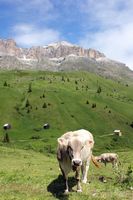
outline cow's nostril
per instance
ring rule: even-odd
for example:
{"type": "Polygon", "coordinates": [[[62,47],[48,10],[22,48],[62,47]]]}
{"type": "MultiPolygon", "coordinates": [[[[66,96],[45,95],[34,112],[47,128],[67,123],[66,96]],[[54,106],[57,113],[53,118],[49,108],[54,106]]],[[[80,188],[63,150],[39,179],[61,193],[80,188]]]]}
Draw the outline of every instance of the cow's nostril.
{"type": "Polygon", "coordinates": [[[81,160],[73,160],[73,165],[78,166],[82,165],[81,164],[81,160]]]}

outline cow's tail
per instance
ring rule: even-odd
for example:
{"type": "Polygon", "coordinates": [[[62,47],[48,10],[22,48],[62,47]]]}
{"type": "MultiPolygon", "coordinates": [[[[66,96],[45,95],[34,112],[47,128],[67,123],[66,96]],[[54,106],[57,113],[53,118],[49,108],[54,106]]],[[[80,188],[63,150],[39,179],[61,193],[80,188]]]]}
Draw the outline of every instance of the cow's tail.
{"type": "Polygon", "coordinates": [[[91,159],[92,161],[95,166],[99,168],[101,167],[99,163],[97,161],[93,155],[92,154],[91,159]]]}

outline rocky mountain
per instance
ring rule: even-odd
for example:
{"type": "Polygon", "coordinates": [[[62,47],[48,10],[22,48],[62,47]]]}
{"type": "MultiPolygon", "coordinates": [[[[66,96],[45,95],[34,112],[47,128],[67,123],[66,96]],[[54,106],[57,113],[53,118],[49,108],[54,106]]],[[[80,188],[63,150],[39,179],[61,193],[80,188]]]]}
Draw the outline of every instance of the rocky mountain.
{"type": "Polygon", "coordinates": [[[103,76],[115,79],[124,79],[133,80],[133,72],[125,64],[115,61],[109,59],[102,53],[93,49],[85,49],[76,45],[71,44],[65,41],[50,44],[45,46],[41,46],[28,48],[22,48],[18,47],[15,41],[11,39],[4,40],[0,39],[0,69],[29,69],[38,70],[61,71],[84,70],[99,74],[103,76]]]}

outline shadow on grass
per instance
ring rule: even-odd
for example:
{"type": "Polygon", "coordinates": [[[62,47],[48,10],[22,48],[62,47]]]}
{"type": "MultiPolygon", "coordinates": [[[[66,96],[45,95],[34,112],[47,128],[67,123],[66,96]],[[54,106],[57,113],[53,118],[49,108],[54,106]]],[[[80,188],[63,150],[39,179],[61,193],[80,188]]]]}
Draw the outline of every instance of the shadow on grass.
{"type": "MultiPolygon", "coordinates": [[[[51,192],[54,197],[60,200],[67,200],[69,197],[69,192],[66,196],[64,193],[65,186],[65,182],[62,175],[60,175],[56,178],[58,179],[53,180],[48,186],[47,188],[48,192],[51,192]]],[[[74,177],[69,177],[68,180],[69,187],[69,191],[72,191],[72,188],[76,185],[76,181],[74,177]]]]}

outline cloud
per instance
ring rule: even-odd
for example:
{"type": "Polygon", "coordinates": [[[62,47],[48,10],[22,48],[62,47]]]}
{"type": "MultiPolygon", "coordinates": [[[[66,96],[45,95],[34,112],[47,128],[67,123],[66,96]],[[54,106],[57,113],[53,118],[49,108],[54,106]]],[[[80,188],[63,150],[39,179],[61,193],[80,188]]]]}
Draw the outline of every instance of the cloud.
{"type": "Polygon", "coordinates": [[[18,44],[21,46],[26,47],[28,47],[42,45],[40,46],[45,45],[52,42],[59,41],[61,38],[61,34],[56,30],[48,28],[39,28],[31,24],[17,24],[13,29],[13,37],[17,43],[18,44]]]}
{"type": "Polygon", "coordinates": [[[89,24],[85,20],[84,27],[84,32],[79,40],[79,44],[87,48],[89,47],[97,49],[101,51],[110,58],[126,63],[129,67],[133,69],[133,30],[132,14],[133,6],[133,1],[129,0],[130,1],[118,0],[111,0],[113,1],[105,0],[100,1],[96,0],[94,1],[90,0],[86,0],[82,5],[81,3],[81,9],[89,19],[89,24]]]}
{"type": "Polygon", "coordinates": [[[97,49],[103,52],[107,55],[107,57],[123,62],[130,66],[133,70],[133,61],[132,57],[133,53],[133,23],[122,26],[123,27],[118,28],[110,29],[92,34],[86,34],[86,36],[82,39],[80,40],[80,44],[85,47],[87,48],[89,45],[89,47],[97,49]]]}
{"type": "Polygon", "coordinates": [[[18,2],[18,6],[17,8],[19,12],[23,12],[25,13],[29,12],[31,13],[32,11],[32,15],[36,14],[44,16],[48,15],[49,12],[53,10],[53,5],[50,0],[34,0],[27,2],[24,0],[19,0],[18,2]],[[34,12],[36,13],[33,13],[34,12]]]}
{"type": "Polygon", "coordinates": [[[28,1],[24,0],[15,0],[17,1],[9,0],[1,0],[0,3],[0,4],[4,5],[7,9],[11,8],[10,11],[9,15],[12,17],[13,15],[16,19],[16,20],[22,23],[23,22],[27,23],[31,22],[31,20],[37,23],[40,22],[45,22],[48,20],[55,19],[57,14],[56,14],[54,6],[51,0],[32,0],[28,1]]]}

